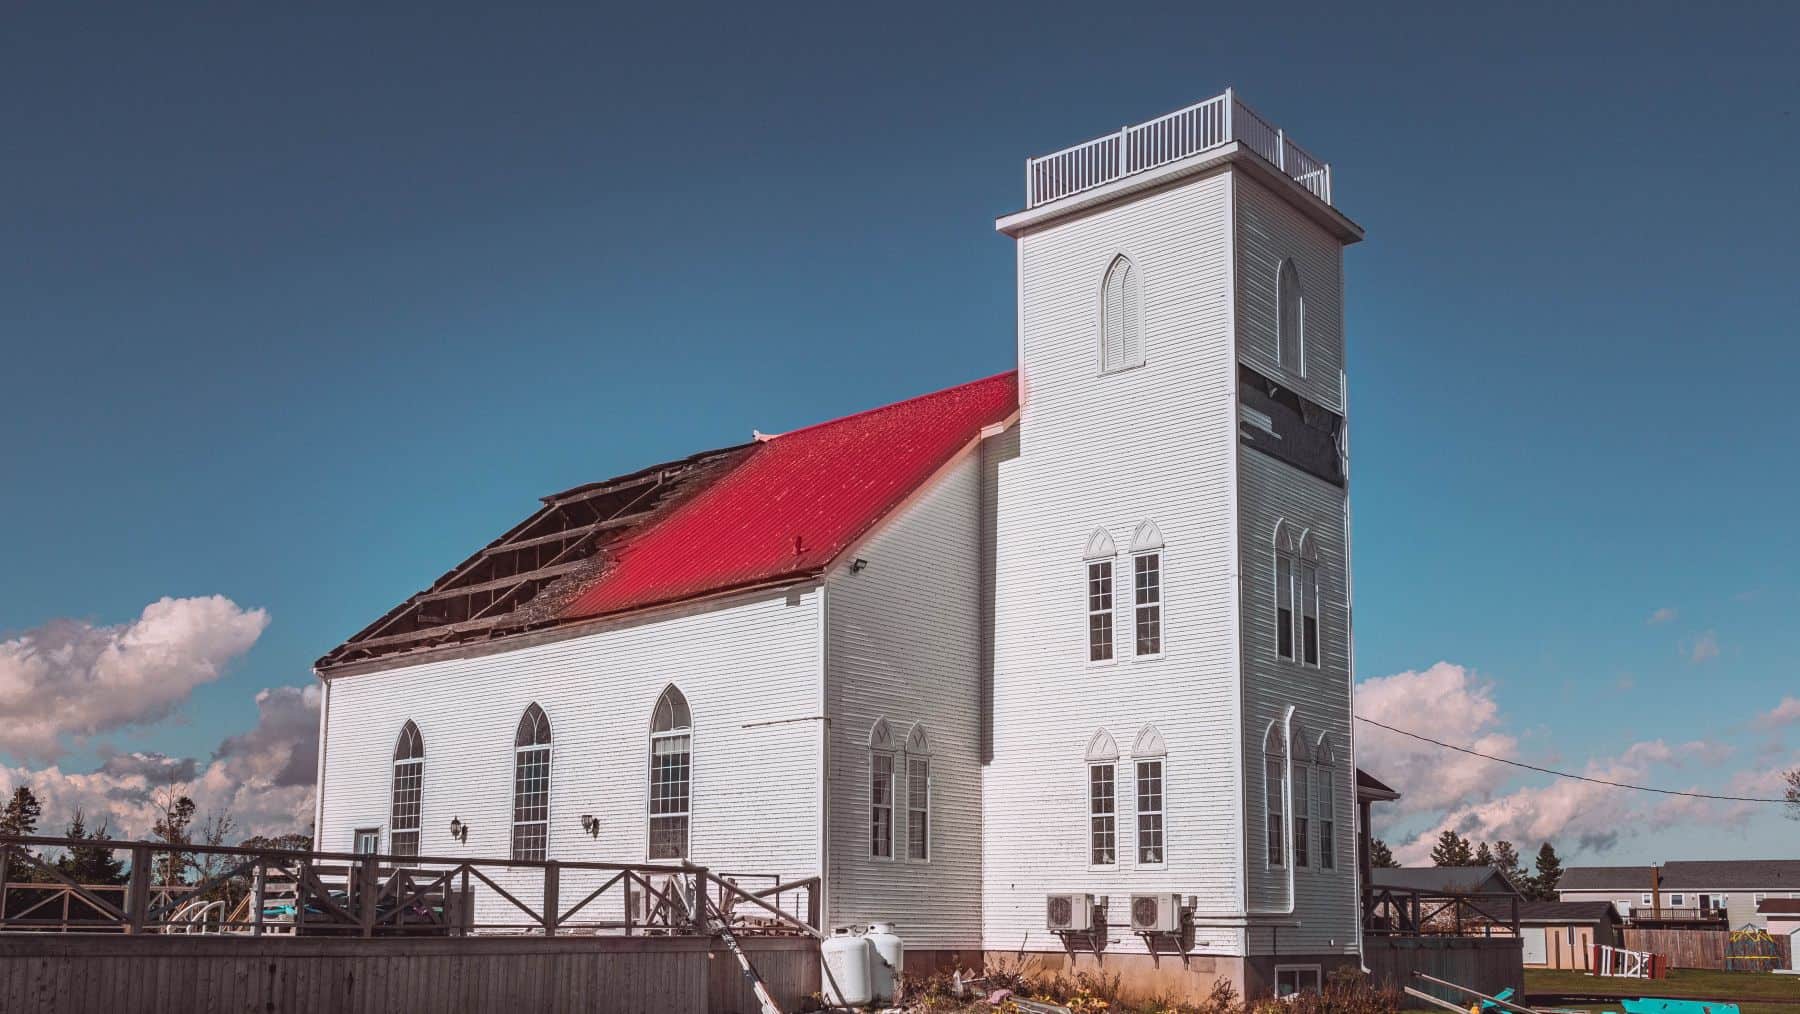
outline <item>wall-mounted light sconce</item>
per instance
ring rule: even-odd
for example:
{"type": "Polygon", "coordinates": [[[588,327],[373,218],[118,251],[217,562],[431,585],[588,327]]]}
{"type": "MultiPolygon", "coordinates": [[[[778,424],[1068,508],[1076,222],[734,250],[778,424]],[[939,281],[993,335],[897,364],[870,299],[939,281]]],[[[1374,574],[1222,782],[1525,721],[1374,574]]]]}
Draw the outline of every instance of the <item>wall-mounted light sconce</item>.
{"type": "Polygon", "coordinates": [[[465,843],[469,830],[469,825],[460,821],[459,817],[453,817],[450,826],[450,833],[453,839],[460,843],[465,843]]]}
{"type": "Polygon", "coordinates": [[[855,558],[851,566],[852,573],[859,573],[868,567],[868,561],[863,558],[855,558]]]}
{"type": "Polygon", "coordinates": [[[591,838],[596,838],[600,827],[600,823],[597,817],[590,814],[583,814],[580,819],[582,829],[589,834],[591,838]]]}

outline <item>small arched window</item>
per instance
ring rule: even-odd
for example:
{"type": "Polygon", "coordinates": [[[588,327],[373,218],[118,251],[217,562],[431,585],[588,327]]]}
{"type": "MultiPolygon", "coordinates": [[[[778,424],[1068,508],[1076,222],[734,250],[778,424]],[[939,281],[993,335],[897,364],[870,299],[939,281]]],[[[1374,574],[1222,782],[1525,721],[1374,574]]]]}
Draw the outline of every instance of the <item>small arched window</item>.
{"type": "Polygon", "coordinates": [[[928,862],[930,857],[930,812],[931,794],[929,742],[925,729],[921,724],[914,724],[907,738],[905,747],[907,778],[906,812],[907,816],[907,860],[915,862],[928,862]]]}
{"type": "Polygon", "coordinates": [[[1086,756],[1088,779],[1088,827],[1090,866],[1113,867],[1117,862],[1117,846],[1116,809],[1118,749],[1114,740],[1105,730],[1098,730],[1090,741],[1086,756]]]}
{"type": "Polygon", "coordinates": [[[1104,528],[1096,530],[1090,538],[1084,556],[1086,573],[1087,639],[1090,662],[1110,661],[1114,656],[1114,558],[1116,551],[1111,535],[1104,528]]]}
{"type": "Polygon", "coordinates": [[[397,856],[417,856],[419,852],[419,839],[421,819],[422,776],[424,757],[422,738],[416,725],[410,719],[404,725],[398,737],[393,757],[390,827],[390,853],[397,856]]]}
{"type": "Polygon", "coordinates": [[[1281,867],[1286,866],[1285,833],[1286,747],[1283,731],[1276,722],[1271,722],[1266,729],[1263,745],[1264,756],[1266,860],[1269,867],[1281,867]]]}
{"type": "Polygon", "coordinates": [[[896,748],[889,725],[884,717],[873,723],[869,738],[870,832],[870,855],[876,858],[892,859],[894,840],[895,776],[896,748]]]}
{"type": "Polygon", "coordinates": [[[542,860],[546,858],[549,796],[551,773],[551,728],[546,715],[539,705],[531,703],[521,718],[515,733],[514,809],[512,831],[512,858],[522,860],[542,860]]]}
{"type": "Polygon", "coordinates": [[[1305,376],[1305,299],[1298,270],[1292,258],[1287,258],[1280,263],[1277,274],[1278,327],[1277,335],[1278,361],[1282,369],[1299,376],[1305,376]]]}
{"type": "Polygon", "coordinates": [[[1136,738],[1133,748],[1134,778],[1136,809],[1136,836],[1137,860],[1140,865],[1159,865],[1165,862],[1165,844],[1164,757],[1166,752],[1162,736],[1154,726],[1146,725],[1136,738]]]}
{"type": "Polygon", "coordinates": [[[1137,268],[1129,258],[1120,253],[1110,262],[1102,283],[1100,318],[1100,367],[1103,374],[1142,365],[1144,359],[1141,284],[1137,268]]]}
{"type": "Polygon", "coordinates": [[[691,742],[692,720],[688,703],[678,689],[671,684],[660,696],[653,712],[649,752],[648,859],[684,859],[688,858],[691,807],[692,746],[691,742]]]}
{"type": "Polygon", "coordinates": [[[1162,628],[1162,572],[1163,536],[1155,522],[1145,520],[1136,529],[1132,543],[1133,565],[1133,628],[1135,655],[1140,657],[1160,655],[1163,651],[1162,628]]]}

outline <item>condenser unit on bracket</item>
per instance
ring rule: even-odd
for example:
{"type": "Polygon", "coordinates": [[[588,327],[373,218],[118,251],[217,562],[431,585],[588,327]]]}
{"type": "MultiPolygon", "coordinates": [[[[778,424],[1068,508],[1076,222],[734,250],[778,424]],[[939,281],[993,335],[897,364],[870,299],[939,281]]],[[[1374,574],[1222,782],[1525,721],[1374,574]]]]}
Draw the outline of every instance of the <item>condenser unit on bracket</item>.
{"type": "Polygon", "coordinates": [[[1084,933],[1093,930],[1094,895],[1090,894],[1059,893],[1046,895],[1046,928],[1052,932],[1084,933]]]}
{"type": "Polygon", "coordinates": [[[1155,893],[1151,894],[1132,894],[1130,904],[1131,925],[1133,932],[1142,934],[1147,933],[1171,934],[1182,931],[1182,895],[1171,893],[1155,893]]]}

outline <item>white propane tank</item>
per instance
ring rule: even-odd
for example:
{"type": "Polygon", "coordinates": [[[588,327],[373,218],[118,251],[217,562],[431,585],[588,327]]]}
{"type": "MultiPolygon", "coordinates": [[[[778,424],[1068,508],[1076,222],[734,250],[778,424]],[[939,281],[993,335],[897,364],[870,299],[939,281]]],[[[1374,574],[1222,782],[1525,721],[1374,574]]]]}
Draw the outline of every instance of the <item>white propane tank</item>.
{"type": "Polygon", "coordinates": [[[875,923],[870,926],[865,938],[871,946],[872,981],[871,986],[875,1002],[892,1003],[897,999],[897,977],[904,969],[904,945],[891,923],[875,923]]]}
{"type": "Polygon", "coordinates": [[[871,1003],[874,999],[871,980],[871,952],[868,939],[860,935],[854,935],[846,928],[839,928],[828,938],[821,943],[823,970],[823,992],[828,1005],[836,1007],[857,1007],[871,1003]]]}

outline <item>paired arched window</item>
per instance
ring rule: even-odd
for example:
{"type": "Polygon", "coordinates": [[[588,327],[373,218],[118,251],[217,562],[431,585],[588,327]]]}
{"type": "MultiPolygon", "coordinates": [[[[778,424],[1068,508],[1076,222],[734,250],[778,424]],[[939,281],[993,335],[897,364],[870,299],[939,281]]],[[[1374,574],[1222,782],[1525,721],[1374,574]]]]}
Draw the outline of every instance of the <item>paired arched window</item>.
{"type": "Polygon", "coordinates": [[[1084,555],[1087,586],[1087,633],[1089,662],[1110,661],[1114,656],[1114,560],[1116,550],[1110,535],[1103,529],[1098,529],[1091,537],[1084,555]]]}
{"type": "Polygon", "coordinates": [[[1140,732],[1133,745],[1137,861],[1140,865],[1159,865],[1165,862],[1165,823],[1164,763],[1166,751],[1160,732],[1153,726],[1147,724],[1140,732]]]}
{"type": "Polygon", "coordinates": [[[549,795],[551,772],[551,726],[544,711],[534,702],[526,709],[515,732],[514,808],[512,830],[512,858],[522,860],[544,860],[547,852],[549,795]]]}
{"type": "Polygon", "coordinates": [[[1100,301],[1099,359],[1101,372],[1108,373],[1141,365],[1144,360],[1141,284],[1137,268],[1129,258],[1120,253],[1111,261],[1103,278],[1100,301]]]}
{"type": "Polygon", "coordinates": [[[1301,530],[1298,534],[1284,521],[1277,521],[1274,537],[1274,574],[1276,617],[1276,649],[1278,657],[1314,666],[1320,665],[1321,640],[1319,560],[1316,540],[1308,530],[1301,530]]]}
{"type": "Polygon", "coordinates": [[[869,739],[870,831],[870,855],[875,858],[892,859],[894,854],[895,766],[897,750],[887,721],[883,718],[876,721],[872,727],[869,739]]]}
{"type": "Polygon", "coordinates": [[[905,748],[907,772],[907,860],[915,862],[928,862],[930,858],[930,801],[931,797],[929,741],[924,726],[915,723],[907,739],[905,748]]]}
{"type": "Polygon", "coordinates": [[[1285,833],[1285,803],[1287,774],[1286,765],[1286,744],[1284,734],[1278,723],[1271,722],[1266,729],[1263,745],[1264,761],[1266,860],[1269,867],[1282,867],[1286,865],[1285,833]]]}
{"type": "Polygon", "coordinates": [[[1117,861],[1116,799],[1118,751],[1115,741],[1105,730],[1100,730],[1091,738],[1087,751],[1089,835],[1090,866],[1113,866],[1117,861]]]}
{"type": "Polygon", "coordinates": [[[1278,311],[1277,334],[1278,361],[1281,368],[1296,375],[1305,376],[1305,299],[1298,270],[1292,258],[1282,260],[1278,268],[1276,282],[1278,311]]]}
{"type": "Polygon", "coordinates": [[[687,859],[689,852],[692,764],[692,720],[688,703],[678,689],[671,685],[663,693],[656,704],[651,725],[649,758],[648,859],[687,859]]]}
{"type": "Polygon", "coordinates": [[[1132,541],[1133,569],[1134,640],[1136,656],[1160,655],[1163,649],[1162,626],[1162,564],[1163,536],[1154,522],[1146,520],[1139,525],[1132,541]]]}
{"type": "Polygon", "coordinates": [[[1311,817],[1317,828],[1317,855],[1319,868],[1323,870],[1336,870],[1335,807],[1336,779],[1334,754],[1327,734],[1321,734],[1316,741],[1313,750],[1311,817]]]}
{"type": "Polygon", "coordinates": [[[390,823],[390,853],[399,856],[418,856],[421,815],[422,777],[424,758],[422,738],[416,725],[410,719],[404,725],[398,737],[393,755],[390,823]]]}

